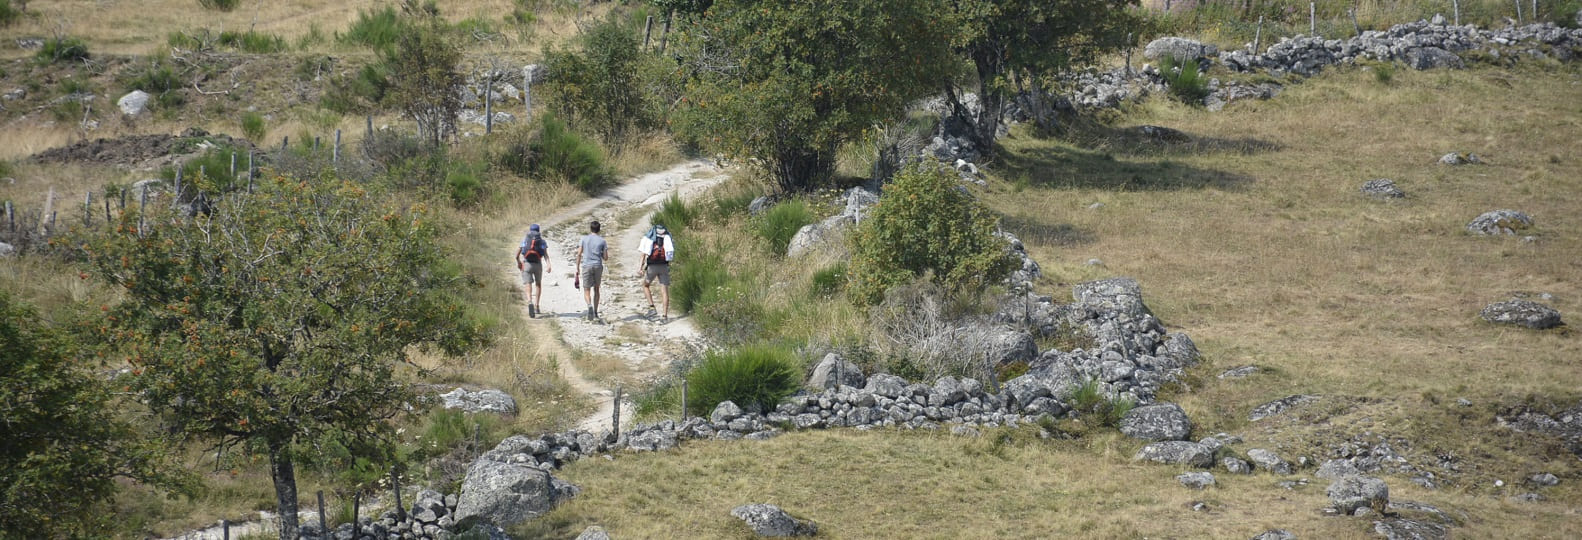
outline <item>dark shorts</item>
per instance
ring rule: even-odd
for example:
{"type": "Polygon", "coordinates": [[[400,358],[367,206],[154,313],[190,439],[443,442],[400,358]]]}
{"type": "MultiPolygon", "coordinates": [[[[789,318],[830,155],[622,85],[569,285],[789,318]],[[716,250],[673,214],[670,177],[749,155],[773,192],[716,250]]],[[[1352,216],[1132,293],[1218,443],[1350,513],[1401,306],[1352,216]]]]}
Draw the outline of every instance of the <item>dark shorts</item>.
{"type": "Polygon", "coordinates": [[[581,285],[584,287],[595,287],[599,286],[602,280],[603,266],[583,266],[581,273],[581,285]]]}
{"type": "Polygon", "coordinates": [[[525,262],[521,274],[522,283],[525,285],[538,284],[542,285],[543,273],[543,266],[541,261],[539,262],[525,262]]]}
{"type": "Polygon", "coordinates": [[[670,284],[670,270],[668,264],[651,264],[646,267],[643,282],[645,286],[657,279],[661,285],[668,287],[670,284]]]}

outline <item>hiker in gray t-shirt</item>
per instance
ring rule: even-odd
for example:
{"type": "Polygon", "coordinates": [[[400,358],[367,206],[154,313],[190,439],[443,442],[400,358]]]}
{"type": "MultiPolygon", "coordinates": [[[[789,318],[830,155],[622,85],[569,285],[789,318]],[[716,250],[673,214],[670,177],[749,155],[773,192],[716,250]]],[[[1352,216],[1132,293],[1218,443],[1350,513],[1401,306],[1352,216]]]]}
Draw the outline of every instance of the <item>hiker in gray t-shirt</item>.
{"type": "Polygon", "coordinates": [[[575,257],[578,265],[577,271],[580,278],[587,309],[587,316],[590,321],[597,318],[600,299],[602,272],[608,249],[606,241],[599,235],[600,225],[598,221],[593,221],[590,225],[590,233],[582,238],[575,257]]]}

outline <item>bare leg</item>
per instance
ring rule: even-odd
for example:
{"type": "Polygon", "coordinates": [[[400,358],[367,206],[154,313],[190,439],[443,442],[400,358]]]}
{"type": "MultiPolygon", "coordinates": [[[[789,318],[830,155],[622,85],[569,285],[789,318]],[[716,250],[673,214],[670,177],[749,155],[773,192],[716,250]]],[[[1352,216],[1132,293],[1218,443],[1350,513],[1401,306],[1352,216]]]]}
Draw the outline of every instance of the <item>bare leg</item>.
{"type": "MultiPolygon", "coordinates": [[[[663,317],[668,319],[669,306],[670,302],[668,287],[670,286],[661,284],[661,288],[663,300],[663,317]]],[[[650,297],[650,303],[652,306],[652,300],[650,297]]]]}

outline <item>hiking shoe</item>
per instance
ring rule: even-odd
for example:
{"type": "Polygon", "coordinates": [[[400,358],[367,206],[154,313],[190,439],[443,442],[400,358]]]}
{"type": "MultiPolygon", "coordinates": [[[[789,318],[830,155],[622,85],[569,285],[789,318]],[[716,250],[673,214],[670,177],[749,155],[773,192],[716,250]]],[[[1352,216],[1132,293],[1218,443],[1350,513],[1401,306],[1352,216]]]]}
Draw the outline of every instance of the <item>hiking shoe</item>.
{"type": "Polygon", "coordinates": [[[529,303],[529,318],[536,318],[537,312],[535,304],[529,303]]]}
{"type": "Polygon", "coordinates": [[[594,319],[594,311],[591,306],[586,309],[586,318],[590,321],[594,319]]]}
{"type": "Polygon", "coordinates": [[[645,317],[652,319],[652,318],[656,317],[658,313],[655,306],[651,304],[648,307],[645,317]]]}

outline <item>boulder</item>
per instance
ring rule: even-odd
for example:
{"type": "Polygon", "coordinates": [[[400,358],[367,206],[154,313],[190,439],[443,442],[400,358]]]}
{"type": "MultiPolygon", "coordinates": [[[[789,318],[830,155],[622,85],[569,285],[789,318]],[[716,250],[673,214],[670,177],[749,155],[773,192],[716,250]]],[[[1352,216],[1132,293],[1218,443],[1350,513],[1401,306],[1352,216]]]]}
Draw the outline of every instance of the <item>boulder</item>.
{"type": "Polygon", "coordinates": [[[609,534],[601,527],[597,525],[592,525],[583,530],[574,540],[611,540],[609,534]]]}
{"type": "Polygon", "coordinates": [[[483,522],[503,527],[507,527],[536,517],[551,510],[561,500],[577,494],[578,488],[553,477],[548,471],[522,464],[480,459],[473,463],[464,478],[453,521],[459,526],[465,528],[476,522],[483,522]]]}
{"type": "Polygon", "coordinates": [[[147,111],[147,105],[152,96],[149,94],[140,90],[135,90],[117,99],[117,105],[124,114],[130,116],[135,116],[147,111]]]}
{"type": "Polygon", "coordinates": [[[1308,404],[1318,400],[1320,396],[1310,395],[1293,395],[1256,406],[1249,415],[1249,421],[1255,421],[1282,414],[1293,408],[1308,404]]]}
{"type": "Polygon", "coordinates": [[[1387,540],[1441,540],[1450,538],[1447,529],[1442,525],[1420,521],[1397,518],[1374,521],[1374,532],[1387,540]]]}
{"type": "Polygon", "coordinates": [[[722,426],[741,416],[743,412],[741,408],[731,401],[725,401],[718,404],[711,413],[709,418],[712,423],[716,425],[722,426]]]}
{"type": "Polygon", "coordinates": [[[444,409],[457,409],[470,413],[487,412],[503,414],[516,414],[517,406],[513,398],[505,392],[497,389],[485,389],[473,392],[457,387],[453,391],[439,395],[443,402],[444,409]]]}
{"type": "Polygon", "coordinates": [[[1334,509],[1343,515],[1354,515],[1358,509],[1367,508],[1382,514],[1388,507],[1388,488],[1385,482],[1377,478],[1366,476],[1348,476],[1334,481],[1328,487],[1326,492],[1334,509]]]}
{"type": "Polygon", "coordinates": [[[1186,441],[1162,441],[1147,444],[1135,454],[1133,460],[1145,460],[1168,464],[1183,464],[1199,468],[1208,468],[1213,466],[1213,452],[1207,447],[1199,443],[1186,441]]]}
{"type": "Polygon", "coordinates": [[[1551,473],[1539,473],[1528,478],[1529,484],[1541,487],[1550,487],[1558,485],[1560,481],[1558,477],[1551,473]]]}
{"type": "Polygon", "coordinates": [[[14,255],[16,252],[15,248],[10,243],[0,242],[0,257],[8,257],[14,255]]]}
{"type": "Polygon", "coordinates": [[[1228,456],[1221,459],[1221,465],[1228,472],[1234,474],[1250,474],[1253,468],[1245,461],[1238,458],[1228,456]]]}
{"type": "Polygon", "coordinates": [[[1228,369],[1217,376],[1220,379],[1240,379],[1257,373],[1262,370],[1258,366],[1249,365],[1228,369]]]}
{"type": "Polygon", "coordinates": [[[1502,209],[1487,212],[1478,216],[1465,227],[1469,233],[1476,235],[1513,235],[1532,227],[1534,223],[1531,217],[1521,212],[1507,209],[1502,209]]]}
{"type": "Polygon", "coordinates": [[[1288,531],[1281,529],[1271,529],[1252,538],[1251,540],[1296,540],[1296,536],[1288,531]]]}
{"type": "Polygon", "coordinates": [[[661,451],[675,448],[677,444],[676,432],[662,429],[650,429],[628,438],[628,447],[635,451],[661,451]]]}
{"type": "Polygon", "coordinates": [[[1218,56],[1219,52],[1217,46],[1182,37],[1164,37],[1153,40],[1146,45],[1143,54],[1145,58],[1153,60],[1167,58],[1171,58],[1178,63],[1218,56]]]}
{"type": "Polygon", "coordinates": [[[843,215],[833,215],[820,222],[803,226],[797,231],[788,244],[786,255],[787,259],[798,259],[808,254],[824,248],[828,243],[855,223],[854,217],[843,215]]]}
{"type": "Polygon", "coordinates": [[[1100,312],[1113,312],[1125,318],[1139,318],[1145,314],[1151,314],[1143,302],[1139,284],[1134,279],[1127,277],[1119,277],[1082,283],[1073,286],[1073,297],[1076,303],[1100,312]]]}
{"type": "Polygon", "coordinates": [[[1272,451],[1261,449],[1250,449],[1247,452],[1248,459],[1258,468],[1276,474],[1287,475],[1292,473],[1292,469],[1291,464],[1272,451]]]}
{"type": "Polygon", "coordinates": [[[445,504],[445,497],[436,491],[425,489],[420,492],[409,513],[416,521],[427,524],[434,524],[450,512],[445,504]]]}
{"type": "Polygon", "coordinates": [[[1156,403],[1156,404],[1133,408],[1121,418],[1118,429],[1127,436],[1148,441],[1185,440],[1190,436],[1192,425],[1186,414],[1179,405],[1172,403],[1156,403]]]}
{"type": "Polygon", "coordinates": [[[753,532],[760,536],[769,537],[812,536],[817,534],[817,526],[810,521],[796,519],[775,505],[758,503],[739,506],[731,510],[731,515],[744,521],[753,532]]]}
{"type": "Polygon", "coordinates": [[[1375,198],[1383,199],[1396,198],[1403,198],[1406,194],[1397,187],[1393,180],[1383,178],[1379,178],[1368,181],[1361,186],[1360,190],[1363,195],[1375,198]]]}
{"type": "Polygon", "coordinates": [[[1216,485],[1215,479],[1212,473],[1206,472],[1188,472],[1175,477],[1181,484],[1187,487],[1200,490],[1210,486],[1216,485]]]}
{"type": "Polygon", "coordinates": [[[905,390],[907,386],[906,380],[898,376],[880,373],[868,378],[864,390],[878,396],[893,399],[900,396],[905,390]]]}
{"type": "Polygon", "coordinates": [[[1460,69],[1465,67],[1465,63],[1461,57],[1449,51],[1438,47],[1419,47],[1407,51],[1404,59],[1407,65],[1414,69],[1421,70],[1447,68],[1460,69]]]}
{"type": "Polygon", "coordinates": [[[864,386],[866,379],[856,364],[846,361],[839,355],[835,353],[829,353],[817,365],[808,381],[807,386],[815,390],[825,390],[836,389],[843,385],[858,388],[864,386]]]}
{"type": "Polygon", "coordinates": [[[1316,477],[1329,480],[1338,480],[1345,477],[1362,475],[1362,471],[1355,466],[1350,460],[1340,459],[1331,459],[1321,465],[1315,475],[1316,477]]]}
{"type": "Polygon", "coordinates": [[[1480,316],[1485,320],[1492,323],[1516,325],[1539,330],[1551,328],[1562,325],[1561,314],[1556,310],[1546,305],[1526,300],[1514,299],[1488,305],[1480,312],[1480,316]]]}

